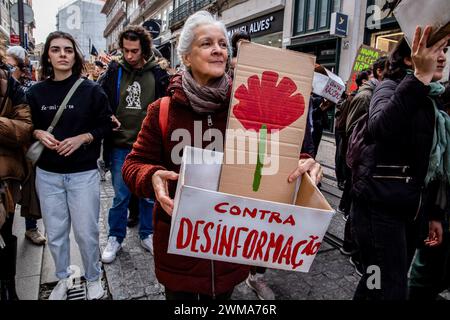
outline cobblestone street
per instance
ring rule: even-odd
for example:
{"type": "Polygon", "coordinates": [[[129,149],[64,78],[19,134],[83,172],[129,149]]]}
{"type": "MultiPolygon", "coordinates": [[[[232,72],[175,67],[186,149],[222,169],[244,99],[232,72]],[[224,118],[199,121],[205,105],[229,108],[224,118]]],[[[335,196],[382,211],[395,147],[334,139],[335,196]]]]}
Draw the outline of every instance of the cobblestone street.
{"type": "MultiPolygon", "coordinates": [[[[324,241],[322,246],[308,274],[297,272],[290,272],[278,270],[267,270],[265,278],[279,300],[351,300],[359,278],[347,258],[340,253],[338,249],[324,241]]],[[[117,259],[111,264],[104,266],[107,281],[112,299],[140,299],[157,300],[164,299],[164,287],[157,282],[154,271],[153,256],[142,248],[139,243],[138,227],[127,229],[127,235],[117,259]]],[[[101,231],[100,245],[102,250],[106,246],[107,236],[107,214],[112,202],[113,192],[108,173],[107,180],[102,186],[101,231]]],[[[329,167],[334,166],[334,140],[324,139],[319,152],[319,161],[329,167]]],[[[246,300],[257,299],[256,295],[245,283],[241,283],[235,290],[232,299],[237,300],[246,300]]],[[[329,228],[329,233],[341,238],[343,234],[344,222],[340,214],[336,214],[329,228]]],[[[328,191],[339,194],[333,180],[324,178],[324,186],[328,191]]],[[[338,198],[328,193],[323,192],[333,207],[337,205],[338,198]]],[[[323,167],[327,177],[334,177],[334,172],[330,169],[323,167]]]]}

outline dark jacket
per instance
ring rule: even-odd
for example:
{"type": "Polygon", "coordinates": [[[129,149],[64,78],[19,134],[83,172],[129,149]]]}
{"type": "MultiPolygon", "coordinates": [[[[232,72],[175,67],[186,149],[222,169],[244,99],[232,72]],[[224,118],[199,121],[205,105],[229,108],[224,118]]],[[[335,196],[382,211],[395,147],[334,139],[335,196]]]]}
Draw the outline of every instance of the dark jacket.
{"type": "Polygon", "coordinates": [[[414,75],[408,75],[402,79],[397,81],[386,79],[375,89],[369,109],[368,132],[372,143],[367,154],[362,155],[363,163],[359,168],[352,168],[354,187],[357,195],[370,202],[400,208],[409,215],[415,216],[421,207],[428,211],[435,196],[430,193],[434,186],[430,185],[428,189],[424,191],[424,180],[427,172],[433,137],[434,125],[434,110],[431,100],[428,99],[429,87],[420,82],[414,75]],[[401,178],[382,178],[387,176],[401,178]]]}
{"type": "Polygon", "coordinates": [[[364,114],[368,112],[373,93],[374,90],[379,83],[378,80],[372,79],[360,87],[359,91],[356,95],[352,100],[350,104],[346,120],[345,130],[348,138],[353,130],[357,122],[364,114]]]}
{"type": "MultiPolygon", "coordinates": [[[[108,97],[113,114],[115,114],[118,106],[119,101],[118,97],[117,86],[120,64],[114,60],[109,63],[107,71],[98,79],[98,83],[102,86],[108,97]]],[[[156,81],[155,96],[156,99],[165,96],[167,87],[169,83],[169,75],[157,65],[152,70],[156,81]]]]}
{"type": "MultiPolygon", "coordinates": [[[[124,180],[132,192],[139,197],[148,198],[154,198],[154,191],[152,185],[152,175],[159,170],[167,170],[179,173],[180,166],[173,163],[171,159],[171,151],[179,142],[170,140],[172,132],[179,128],[187,129],[194,137],[194,121],[202,121],[203,132],[209,129],[207,116],[198,114],[193,111],[181,85],[181,75],[175,75],[171,82],[168,91],[171,98],[166,136],[166,141],[163,141],[161,130],[159,124],[159,107],[161,99],[157,101],[150,106],[137,140],[131,152],[126,159],[122,171],[124,180]]],[[[234,286],[245,280],[249,272],[249,267],[236,264],[176,255],[167,253],[171,222],[171,218],[156,200],[153,217],[154,221],[154,250],[156,275],[159,281],[170,290],[175,291],[194,292],[209,295],[225,293],[232,290],[234,286]]],[[[224,110],[212,115],[212,127],[219,129],[224,135],[227,123],[229,101],[226,100],[224,110]]],[[[177,181],[169,181],[169,192],[171,199],[175,196],[177,181]]],[[[203,149],[211,142],[203,141],[203,149]]]]}
{"type": "MultiPolygon", "coordinates": [[[[98,83],[101,85],[108,97],[111,109],[114,115],[116,114],[119,103],[120,102],[118,89],[119,73],[119,68],[124,68],[116,61],[114,60],[109,63],[107,71],[98,79],[98,83]]],[[[166,91],[169,81],[169,75],[157,65],[151,69],[155,79],[155,100],[156,100],[166,95],[166,91]]],[[[109,154],[113,146],[112,137],[110,136],[104,139],[103,149],[103,153],[106,166],[110,167],[109,158],[109,154]]],[[[126,72],[124,69],[122,72],[126,72]]]]}

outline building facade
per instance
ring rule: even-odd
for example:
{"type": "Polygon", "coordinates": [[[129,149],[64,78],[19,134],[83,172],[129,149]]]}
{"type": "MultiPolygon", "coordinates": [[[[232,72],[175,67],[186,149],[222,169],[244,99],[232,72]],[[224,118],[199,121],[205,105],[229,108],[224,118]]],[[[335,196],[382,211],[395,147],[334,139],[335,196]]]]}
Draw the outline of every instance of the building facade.
{"type": "MultiPolygon", "coordinates": [[[[155,45],[174,66],[180,63],[176,50],[180,33],[186,19],[195,12],[201,10],[208,10],[226,25],[229,37],[238,30],[246,30],[251,36],[253,42],[265,45],[285,48],[314,55],[317,62],[323,65],[340,76],[345,83],[349,78],[358,49],[363,44],[388,52],[393,49],[403,35],[392,12],[399,0],[128,0],[120,1],[108,0],[102,12],[110,12],[108,18],[111,22],[105,31],[109,43],[117,42],[117,30],[128,24],[142,24],[152,21],[158,22],[161,30],[159,34],[154,40],[155,45]],[[347,33],[340,36],[331,34],[332,16],[335,12],[344,15],[347,19],[347,33]]],[[[334,110],[330,110],[325,130],[334,132],[334,110]]]]}
{"type": "Polygon", "coordinates": [[[104,29],[103,35],[106,40],[106,51],[111,52],[117,49],[117,41],[119,33],[123,30],[124,25],[128,24],[127,18],[126,7],[126,2],[121,0],[106,0],[103,7],[101,11],[102,14],[106,15],[106,26],[104,29]]]}
{"type": "Polygon", "coordinates": [[[106,22],[106,17],[100,13],[104,5],[104,1],[94,0],[76,0],[67,4],[59,9],[57,15],[57,30],[69,33],[74,37],[80,47],[85,60],[89,60],[92,46],[94,46],[99,53],[106,50],[106,41],[103,35],[103,30],[105,30],[106,22]]]}
{"type": "MultiPolygon", "coordinates": [[[[10,15],[10,11],[12,6],[17,3],[17,0],[11,1],[1,0],[1,6],[2,26],[7,27],[10,35],[14,36],[19,37],[19,22],[10,15]],[[8,11],[4,13],[4,9],[8,11]]],[[[35,40],[33,35],[33,31],[35,27],[35,23],[33,20],[32,22],[24,25],[24,32],[25,38],[23,42],[25,48],[26,48],[32,55],[35,47],[35,40]]],[[[24,0],[23,3],[31,8],[33,7],[32,0],[24,0]]],[[[18,45],[10,42],[11,38],[8,35],[7,44],[12,45],[18,45]]]]}
{"type": "MultiPolygon", "coordinates": [[[[312,54],[316,56],[316,61],[340,76],[344,82],[349,79],[354,60],[360,45],[365,44],[386,51],[391,50],[403,35],[392,13],[398,0],[286,0],[285,21],[283,31],[283,47],[293,50],[312,54]],[[331,17],[334,12],[347,15],[347,34],[341,37],[330,34],[331,17]]],[[[328,119],[325,130],[330,132],[334,132],[334,110],[329,110],[328,119]]]]}
{"type": "Polygon", "coordinates": [[[173,11],[173,0],[145,1],[147,0],[127,0],[127,14],[130,24],[137,25],[142,25],[148,29],[152,29],[153,43],[154,47],[159,50],[164,57],[170,61],[172,60],[171,33],[169,26],[169,13],[173,11]]]}
{"type": "Polygon", "coordinates": [[[231,38],[234,32],[241,30],[248,32],[251,37],[253,42],[269,46],[282,47],[282,40],[284,20],[285,10],[285,0],[250,0],[248,1],[232,1],[223,6],[219,13],[220,19],[224,22],[227,27],[229,37],[231,38]]]}
{"type": "Polygon", "coordinates": [[[6,44],[9,44],[10,38],[10,25],[11,21],[10,14],[10,1],[8,0],[0,0],[0,48],[3,50],[7,49],[6,48],[6,44]]]}

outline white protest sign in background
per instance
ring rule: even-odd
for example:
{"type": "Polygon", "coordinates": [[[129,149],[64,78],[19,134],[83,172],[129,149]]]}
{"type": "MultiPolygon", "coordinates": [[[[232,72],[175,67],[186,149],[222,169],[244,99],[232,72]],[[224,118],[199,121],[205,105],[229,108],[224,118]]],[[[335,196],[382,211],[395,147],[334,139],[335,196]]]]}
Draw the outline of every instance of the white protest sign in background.
{"type": "Polygon", "coordinates": [[[333,101],[331,102],[337,103],[341,97],[345,89],[345,85],[342,79],[330,71],[324,68],[328,76],[322,74],[314,71],[313,86],[313,93],[323,97],[328,100],[333,101]]]}
{"type": "Polygon", "coordinates": [[[433,27],[432,33],[429,38],[428,43],[429,46],[443,38],[450,32],[450,0],[429,0],[425,1],[421,0],[402,0],[395,9],[394,12],[395,17],[405,35],[407,42],[411,47],[414,37],[415,31],[417,26],[422,26],[422,32],[426,25],[429,25],[433,27]]]}

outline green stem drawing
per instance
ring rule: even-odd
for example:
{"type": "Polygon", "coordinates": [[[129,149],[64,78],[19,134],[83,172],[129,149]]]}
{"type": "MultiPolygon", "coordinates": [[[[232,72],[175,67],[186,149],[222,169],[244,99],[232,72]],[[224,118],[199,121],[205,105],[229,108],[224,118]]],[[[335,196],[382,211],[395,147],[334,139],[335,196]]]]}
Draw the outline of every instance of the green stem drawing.
{"type": "Polygon", "coordinates": [[[256,192],[258,191],[260,186],[262,175],[262,170],[264,165],[264,161],[266,149],[267,131],[267,125],[263,124],[259,132],[260,135],[258,145],[258,152],[257,163],[254,175],[253,186],[253,191],[256,192]]]}

